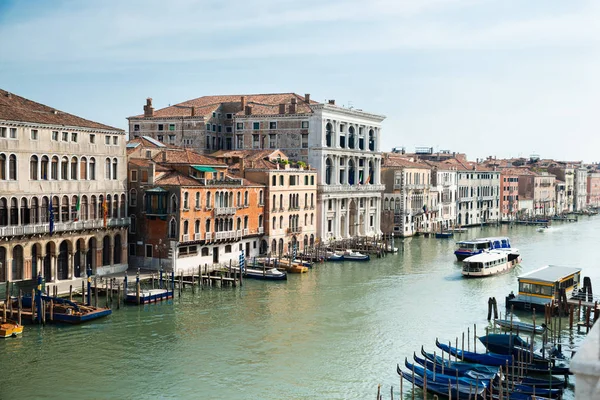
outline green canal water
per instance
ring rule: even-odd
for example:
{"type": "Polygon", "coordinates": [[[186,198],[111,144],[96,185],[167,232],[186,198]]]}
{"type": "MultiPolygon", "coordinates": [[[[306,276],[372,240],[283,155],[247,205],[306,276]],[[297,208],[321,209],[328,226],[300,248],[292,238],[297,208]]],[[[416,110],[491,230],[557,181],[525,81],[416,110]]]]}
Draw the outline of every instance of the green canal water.
{"type": "MultiPolygon", "coordinates": [[[[305,275],[291,275],[286,283],[246,281],[241,289],[206,289],[193,294],[188,290],[172,302],[141,307],[129,306],[116,311],[107,319],[81,326],[27,326],[22,338],[0,341],[0,398],[41,399],[94,399],[99,398],[140,399],[163,398],[201,399],[355,399],[374,398],[380,383],[387,399],[392,384],[397,398],[399,381],[395,366],[422,346],[434,352],[436,336],[444,342],[453,341],[475,323],[480,334],[485,331],[488,297],[495,296],[504,315],[504,297],[516,288],[516,275],[549,264],[583,267],[583,275],[591,277],[597,291],[600,286],[600,218],[582,217],[578,223],[556,223],[550,232],[538,233],[533,226],[473,228],[455,240],[487,235],[507,235],[523,255],[523,265],[508,274],[480,280],[462,280],[459,265],[452,254],[455,241],[418,237],[395,243],[405,251],[367,263],[327,263],[318,265],[305,275]]],[[[572,340],[579,343],[583,336],[575,335],[572,340]]],[[[565,398],[573,398],[572,389],[565,398]]]]}

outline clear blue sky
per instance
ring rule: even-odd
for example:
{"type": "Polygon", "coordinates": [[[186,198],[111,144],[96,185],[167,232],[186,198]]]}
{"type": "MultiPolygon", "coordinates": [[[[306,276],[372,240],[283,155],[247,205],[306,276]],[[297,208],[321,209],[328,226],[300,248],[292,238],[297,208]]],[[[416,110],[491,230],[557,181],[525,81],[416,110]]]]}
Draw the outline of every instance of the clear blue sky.
{"type": "Polygon", "coordinates": [[[279,92],[311,93],[314,100],[336,99],[336,103],[386,115],[383,134],[384,151],[396,146],[425,146],[464,152],[472,159],[493,155],[500,157],[537,154],[543,157],[591,161],[599,160],[600,48],[600,1],[559,0],[300,0],[205,1],[187,0],[18,1],[0,0],[0,87],[17,94],[90,119],[126,129],[126,116],[140,114],[146,97],[152,97],[157,108],[204,95],[279,92]]]}

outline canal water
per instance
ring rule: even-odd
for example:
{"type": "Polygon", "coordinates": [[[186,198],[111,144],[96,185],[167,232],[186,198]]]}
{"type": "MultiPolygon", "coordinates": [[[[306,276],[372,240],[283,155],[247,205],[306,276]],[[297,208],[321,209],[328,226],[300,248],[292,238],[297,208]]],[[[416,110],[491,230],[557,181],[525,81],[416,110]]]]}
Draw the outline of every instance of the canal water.
{"type": "MultiPolygon", "coordinates": [[[[179,398],[186,399],[355,399],[374,398],[380,383],[387,399],[392,385],[397,399],[399,381],[395,366],[422,346],[434,352],[436,336],[447,343],[477,324],[478,334],[485,330],[488,297],[495,296],[504,315],[504,296],[516,289],[517,275],[547,264],[583,267],[583,275],[591,277],[597,291],[600,286],[600,218],[580,217],[579,223],[555,223],[549,232],[537,233],[535,227],[509,226],[474,228],[452,240],[417,237],[395,243],[404,251],[366,263],[328,263],[317,265],[307,274],[290,276],[287,282],[263,282],[247,280],[241,289],[206,289],[193,294],[188,290],[172,302],[141,307],[129,306],[116,311],[107,319],[81,326],[27,326],[22,338],[0,341],[0,397],[82,399],[114,398],[127,399],[179,398]],[[523,255],[523,265],[508,274],[480,280],[461,279],[460,267],[452,253],[456,239],[506,234],[523,255]]],[[[581,342],[582,336],[574,335],[574,342],[581,342]]],[[[565,398],[573,398],[572,389],[565,398]]]]}

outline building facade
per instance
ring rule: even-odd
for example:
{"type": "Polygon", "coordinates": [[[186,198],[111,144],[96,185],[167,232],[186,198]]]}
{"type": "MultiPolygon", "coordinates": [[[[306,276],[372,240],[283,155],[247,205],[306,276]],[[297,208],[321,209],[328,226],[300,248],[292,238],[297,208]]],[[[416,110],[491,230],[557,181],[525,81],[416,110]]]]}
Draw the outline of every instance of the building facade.
{"type": "Polygon", "coordinates": [[[126,197],[126,160],[124,131],[69,114],[4,91],[0,90],[0,201],[0,282],[27,280],[41,274],[48,283],[86,276],[86,267],[90,267],[95,275],[125,270],[127,266],[127,228],[129,224],[126,197]]]}
{"type": "Polygon", "coordinates": [[[466,226],[497,222],[500,218],[500,172],[484,166],[457,161],[458,187],[457,214],[457,224],[466,226]]]}
{"type": "Polygon", "coordinates": [[[548,172],[556,176],[556,179],[564,182],[565,186],[565,203],[567,208],[562,210],[562,213],[570,213],[574,211],[575,201],[575,169],[573,165],[568,163],[560,162],[553,162],[547,169],[548,172]]]}
{"type": "Polygon", "coordinates": [[[457,175],[456,166],[445,162],[423,161],[426,165],[430,166],[431,170],[430,204],[429,209],[431,217],[432,229],[437,232],[447,229],[456,225],[457,192],[458,188],[457,183],[457,175]]]}
{"type": "Polygon", "coordinates": [[[574,169],[575,176],[574,187],[575,187],[574,194],[574,204],[573,211],[583,211],[587,209],[587,169],[581,165],[574,169]]]}
{"type": "Polygon", "coordinates": [[[151,158],[136,158],[131,154],[145,154],[149,151],[140,144],[132,150],[129,160],[129,202],[131,213],[130,261],[133,266],[155,269],[173,269],[177,271],[193,271],[200,267],[211,269],[232,262],[236,265],[243,250],[246,259],[259,255],[264,226],[265,187],[228,172],[226,165],[213,158],[201,155],[189,149],[164,147],[151,158]]]}
{"type": "Polygon", "coordinates": [[[595,208],[600,207],[600,171],[594,170],[588,171],[587,184],[587,204],[586,204],[588,208],[595,208]]]}
{"type": "Polygon", "coordinates": [[[500,195],[501,215],[502,220],[507,221],[512,221],[517,219],[519,208],[518,204],[519,196],[519,175],[509,170],[501,170],[501,191],[500,195]]]}

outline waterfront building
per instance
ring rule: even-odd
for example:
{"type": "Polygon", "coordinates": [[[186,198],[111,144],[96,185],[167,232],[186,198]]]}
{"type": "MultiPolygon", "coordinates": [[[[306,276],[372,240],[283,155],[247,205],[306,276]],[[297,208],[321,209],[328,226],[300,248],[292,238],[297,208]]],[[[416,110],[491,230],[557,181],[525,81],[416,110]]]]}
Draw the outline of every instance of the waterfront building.
{"type": "Polygon", "coordinates": [[[431,228],[430,199],[431,169],[429,165],[422,163],[416,163],[391,153],[384,153],[382,173],[382,181],[387,189],[383,194],[382,225],[382,232],[404,237],[412,236],[417,233],[429,232],[431,228]]]}
{"type": "Polygon", "coordinates": [[[458,185],[457,208],[457,224],[467,226],[499,221],[500,217],[500,172],[492,168],[479,164],[465,162],[455,159],[449,161],[453,162],[457,165],[458,185]]]}
{"type": "Polygon", "coordinates": [[[315,169],[301,162],[290,161],[284,153],[278,150],[235,150],[231,151],[221,151],[213,154],[218,160],[223,161],[230,165],[230,170],[243,177],[266,186],[265,215],[265,234],[262,241],[261,254],[283,255],[293,252],[294,247],[299,252],[315,244],[316,237],[317,211],[316,205],[317,197],[317,173],[315,169]]]}
{"type": "Polygon", "coordinates": [[[574,195],[574,211],[582,211],[587,209],[587,168],[580,164],[575,168],[574,195]]]}
{"type": "Polygon", "coordinates": [[[548,172],[556,176],[556,179],[565,182],[565,193],[566,201],[565,199],[566,208],[559,212],[570,213],[574,211],[575,199],[575,170],[574,166],[570,163],[562,162],[553,162],[547,169],[548,172]]]}
{"type": "Polygon", "coordinates": [[[501,217],[503,221],[512,221],[516,219],[519,209],[518,200],[519,202],[519,175],[515,173],[511,173],[511,171],[507,169],[503,169],[501,172],[501,178],[500,205],[501,217]]]}
{"type": "Polygon", "coordinates": [[[0,282],[28,280],[41,274],[48,283],[85,276],[88,265],[94,274],[102,274],[124,270],[127,266],[127,236],[126,169],[125,138],[123,130],[85,119],[30,100],[0,89],[0,205],[0,282]]]}
{"type": "Polygon", "coordinates": [[[600,207],[600,171],[596,170],[589,170],[587,178],[587,194],[586,207],[591,208],[600,207]]]}
{"type": "Polygon", "coordinates": [[[444,162],[430,161],[422,161],[431,168],[430,206],[432,230],[437,231],[448,229],[456,224],[457,190],[458,190],[456,165],[444,162]]]}
{"type": "Polygon", "coordinates": [[[237,263],[242,250],[246,258],[258,255],[261,237],[264,230],[264,186],[230,173],[226,165],[213,158],[199,154],[193,150],[167,146],[149,137],[140,137],[128,143],[129,159],[129,205],[131,212],[130,262],[132,266],[155,269],[194,270],[200,266],[212,268],[231,262],[237,263]]]}
{"type": "Polygon", "coordinates": [[[168,144],[182,145],[206,153],[222,149],[281,149],[291,160],[306,162],[318,170],[317,235],[325,240],[376,235],[380,233],[381,194],[384,188],[380,183],[381,153],[379,149],[381,134],[381,123],[385,117],[357,109],[337,106],[333,99],[323,103],[312,101],[309,94],[302,96],[290,93],[232,96],[204,96],[155,111],[149,98],[144,109],[144,114],[128,118],[130,133],[133,137],[146,135],[168,144]],[[342,202],[349,203],[342,209],[342,202]]]}
{"type": "Polygon", "coordinates": [[[569,205],[567,201],[566,190],[566,183],[557,179],[555,189],[556,189],[555,194],[556,201],[555,214],[557,215],[561,215],[568,212],[569,205]]]}
{"type": "Polygon", "coordinates": [[[504,171],[504,173],[518,176],[519,199],[525,200],[532,199],[531,212],[527,208],[526,214],[532,216],[552,216],[556,214],[556,189],[555,184],[556,176],[547,172],[536,172],[528,168],[520,167],[522,168],[511,168],[504,171]]]}

